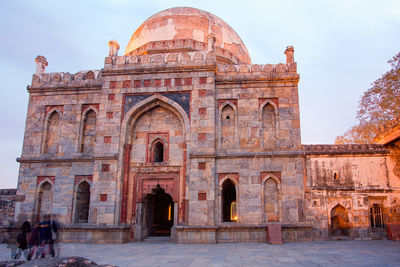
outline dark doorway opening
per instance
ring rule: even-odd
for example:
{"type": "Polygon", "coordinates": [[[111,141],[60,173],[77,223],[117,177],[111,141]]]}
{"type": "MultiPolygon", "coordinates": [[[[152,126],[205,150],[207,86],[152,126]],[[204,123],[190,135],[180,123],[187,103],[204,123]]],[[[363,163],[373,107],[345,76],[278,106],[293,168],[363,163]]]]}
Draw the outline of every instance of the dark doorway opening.
{"type": "Polygon", "coordinates": [[[160,142],[156,142],[158,143],[155,143],[154,147],[153,162],[163,162],[164,160],[164,147],[162,143],[160,142]]]}
{"type": "Polygon", "coordinates": [[[152,190],[152,194],[147,194],[147,210],[146,219],[147,227],[149,231],[149,236],[169,236],[171,233],[171,229],[173,225],[174,215],[174,205],[172,197],[169,194],[165,193],[164,189],[158,185],[152,190]]]}
{"type": "Polygon", "coordinates": [[[231,215],[234,215],[233,212],[236,213],[236,210],[233,210],[233,208],[236,209],[234,204],[236,203],[236,192],[234,183],[229,179],[228,179],[223,182],[222,187],[222,205],[223,221],[228,222],[232,221],[236,221],[237,218],[235,218],[231,215]]]}

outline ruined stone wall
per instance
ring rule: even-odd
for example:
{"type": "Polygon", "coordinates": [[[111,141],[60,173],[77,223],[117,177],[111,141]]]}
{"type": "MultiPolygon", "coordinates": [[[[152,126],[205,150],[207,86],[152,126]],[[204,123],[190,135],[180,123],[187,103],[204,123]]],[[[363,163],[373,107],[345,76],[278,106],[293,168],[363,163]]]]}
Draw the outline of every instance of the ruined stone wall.
{"type": "Polygon", "coordinates": [[[16,201],[18,200],[16,194],[16,189],[1,189],[0,192],[0,225],[5,226],[5,225],[9,225],[13,223],[14,214],[16,201]]]}
{"type": "Polygon", "coordinates": [[[306,156],[307,187],[305,192],[307,221],[316,229],[315,238],[321,238],[334,237],[336,232],[335,227],[335,213],[337,209],[342,209],[346,215],[340,215],[341,218],[346,218],[342,223],[343,230],[337,235],[347,235],[352,238],[361,239],[381,238],[384,234],[384,224],[395,220],[398,202],[400,197],[399,192],[391,183],[387,162],[388,156],[387,151],[383,146],[365,145],[354,145],[350,147],[327,146],[322,148],[317,146],[305,146],[306,156]],[[375,204],[382,208],[383,224],[377,227],[371,223],[372,208],[375,204]]]}

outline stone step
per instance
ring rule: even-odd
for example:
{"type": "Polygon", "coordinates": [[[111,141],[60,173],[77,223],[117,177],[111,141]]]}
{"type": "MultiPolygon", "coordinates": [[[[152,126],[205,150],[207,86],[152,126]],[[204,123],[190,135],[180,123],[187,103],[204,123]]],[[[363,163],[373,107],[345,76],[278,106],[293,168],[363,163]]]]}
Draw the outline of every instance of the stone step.
{"type": "Polygon", "coordinates": [[[171,237],[169,236],[148,236],[150,237],[146,237],[143,241],[143,242],[156,243],[162,243],[171,242],[171,237]]]}
{"type": "Polygon", "coordinates": [[[389,223],[387,224],[388,238],[392,240],[400,241],[400,223],[389,223]]]}
{"type": "Polygon", "coordinates": [[[348,241],[353,240],[352,237],[343,235],[332,235],[330,238],[330,240],[337,241],[348,241]]]}
{"type": "Polygon", "coordinates": [[[267,230],[267,240],[269,244],[283,244],[281,232],[281,225],[275,224],[277,225],[268,225],[267,230]]]}

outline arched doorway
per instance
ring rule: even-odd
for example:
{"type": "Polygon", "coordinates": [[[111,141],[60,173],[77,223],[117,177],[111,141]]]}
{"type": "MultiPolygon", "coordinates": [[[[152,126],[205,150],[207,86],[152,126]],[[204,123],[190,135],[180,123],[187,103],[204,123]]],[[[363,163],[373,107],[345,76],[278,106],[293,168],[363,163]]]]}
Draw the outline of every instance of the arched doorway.
{"type": "Polygon", "coordinates": [[[147,194],[146,199],[147,204],[146,207],[146,224],[148,231],[148,236],[169,236],[171,233],[171,229],[174,223],[174,205],[172,197],[168,194],[165,191],[158,183],[157,186],[153,189],[151,194],[147,194]]]}
{"type": "Polygon", "coordinates": [[[350,236],[351,234],[351,226],[349,221],[349,217],[346,208],[340,205],[336,205],[331,211],[331,236],[350,236]]]}
{"type": "Polygon", "coordinates": [[[223,182],[222,187],[222,218],[224,222],[236,221],[237,220],[236,209],[236,193],[235,184],[229,179],[228,179],[223,182]]]}

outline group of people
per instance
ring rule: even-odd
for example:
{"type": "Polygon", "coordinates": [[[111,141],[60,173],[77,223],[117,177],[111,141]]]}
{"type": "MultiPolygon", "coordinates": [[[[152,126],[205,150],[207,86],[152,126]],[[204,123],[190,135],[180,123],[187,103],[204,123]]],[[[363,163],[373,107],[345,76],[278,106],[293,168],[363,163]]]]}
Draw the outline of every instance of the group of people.
{"type": "Polygon", "coordinates": [[[58,238],[59,232],[59,228],[58,223],[54,220],[52,220],[50,215],[45,215],[44,220],[31,226],[30,221],[25,221],[22,225],[21,233],[18,234],[17,239],[17,248],[15,253],[12,257],[18,260],[23,253],[26,259],[29,260],[37,258],[43,258],[47,255],[52,255],[50,256],[55,257],[55,252],[54,245],[58,238]]]}

